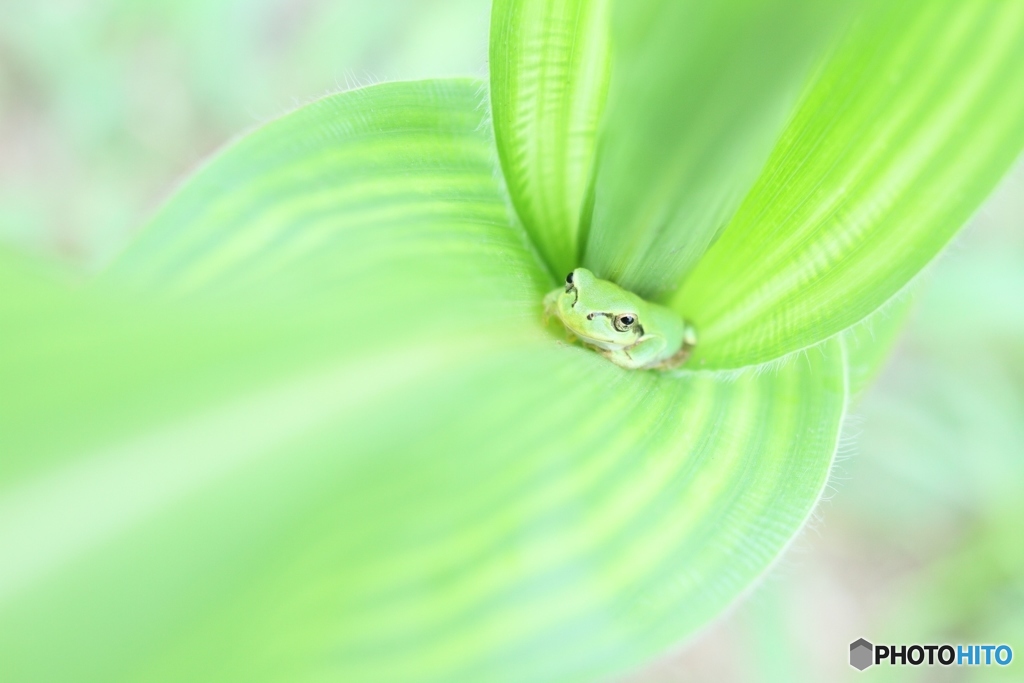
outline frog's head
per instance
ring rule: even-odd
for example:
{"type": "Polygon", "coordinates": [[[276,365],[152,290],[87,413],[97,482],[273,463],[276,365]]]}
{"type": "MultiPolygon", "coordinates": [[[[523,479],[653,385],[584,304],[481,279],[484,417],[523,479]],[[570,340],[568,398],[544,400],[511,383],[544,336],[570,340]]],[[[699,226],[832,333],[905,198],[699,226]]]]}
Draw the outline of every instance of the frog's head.
{"type": "Polygon", "coordinates": [[[642,324],[639,318],[639,311],[643,303],[637,296],[612,283],[598,278],[586,268],[577,268],[566,276],[564,292],[558,293],[557,312],[564,325],[584,341],[608,350],[620,349],[633,345],[644,333],[642,324]]]}

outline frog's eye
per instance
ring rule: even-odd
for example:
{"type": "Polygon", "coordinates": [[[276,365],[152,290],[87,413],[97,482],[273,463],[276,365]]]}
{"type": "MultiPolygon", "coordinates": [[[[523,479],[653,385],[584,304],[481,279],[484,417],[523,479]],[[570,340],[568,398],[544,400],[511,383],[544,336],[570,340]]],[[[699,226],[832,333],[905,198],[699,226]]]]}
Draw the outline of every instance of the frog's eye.
{"type": "Polygon", "coordinates": [[[566,284],[571,285],[573,284],[573,272],[569,272],[565,279],[566,283],[566,284]]]}
{"type": "Polygon", "coordinates": [[[636,322],[636,316],[629,314],[620,314],[614,318],[614,326],[619,332],[624,332],[631,328],[636,322]]]}

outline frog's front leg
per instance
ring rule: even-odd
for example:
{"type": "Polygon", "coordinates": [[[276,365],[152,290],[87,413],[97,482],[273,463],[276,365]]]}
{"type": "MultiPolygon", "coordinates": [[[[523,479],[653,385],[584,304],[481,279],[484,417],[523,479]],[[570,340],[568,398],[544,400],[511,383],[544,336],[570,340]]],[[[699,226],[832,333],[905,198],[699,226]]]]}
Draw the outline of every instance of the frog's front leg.
{"type": "Polygon", "coordinates": [[[684,329],[682,344],[679,350],[659,363],[654,367],[665,370],[672,370],[678,368],[688,360],[697,342],[696,330],[693,326],[687,323],[684,329]]]}
{"type": "Polygon", "coordinates": [[[657,367],[663,358],[666,347],[666,339],[660,335],[649,335],[643,337],[631,346],[625,347],[620,353],[623,357],[619,360],[612,359],[624,367],[635,369],[641,369],[657,367]]]}

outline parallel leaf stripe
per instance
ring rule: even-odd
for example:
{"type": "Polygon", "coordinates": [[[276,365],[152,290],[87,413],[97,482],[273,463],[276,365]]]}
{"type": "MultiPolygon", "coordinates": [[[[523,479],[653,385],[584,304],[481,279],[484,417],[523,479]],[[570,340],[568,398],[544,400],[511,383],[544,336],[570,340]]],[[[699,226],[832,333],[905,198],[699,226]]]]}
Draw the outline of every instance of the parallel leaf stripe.
{"type": "Polygon", "coordinates": [[[737,367],[765,362],[814,344],[854,324],[888,301],[945,245],[1003,173],[1024,143],[1024,93],[1006,85],[1024,79],[1024,6],[1011,3],[981,2],[878,6],[873,9],[824,72],[782,140],[758,184],[722,236],[674,299],[674,306],[697,319],[704,344],[697,357],[706,367],[737,367]],[[849,75],[868,71],[893,74],[891,80],[849,75]]]}
{"type": "MultiPolygon", "coordinates": [[[[611,599],[630,584],[629,576],[649,572],[650,567],[685,566],[685,558],[703,547],[714,546],[712,540],[718,531],[715,526],[707,527],[699,537],[672,523],[671,514],[673,507],[671,503],[681,500],[671,486],[657,493],[653,490],[645,494],[642,489],[631,489],[630,494],[638,500],[649,500],[646,505],[642,504],[630,519],[612,526],[622,528],[618,533],[612,530],[598,538],[588,540],[591,551],[566,549],[564,562],[572,566],[571,558],[582,551],[582,564],[591,566],[605,564],[612,558],[626,558],[626,564],[613,565],[619,568],[607,577],[611,582],[606,599],[611,599]],[[669,538],[687,538],[687,547],[679,551],[674,544],[665,542],[669,538]],[[676,565],[668,564],[664,555],[676,553],[676,565]],[[645,553],[638,552],[641,546],[648,547],[645,553]],[[650,529],[656,530],[648,533],[643,532],[650,529]],[[589,556],[596,551],[597,556],[589,556]]],[[[749,535],[736,531],[736,539],[740,541],[746,540],[744,547],[749,551],[754,549],[754,556],[747,559],[748,566],[722,588],[722,595],[738,583],[742,586],[749,577],[748,572],[758,573],[773,556],[778,543],[784,542],[806,515],[807,509],[800,508],[778,522],[778,535],[764,541],[759,551],[756,543],[750,546],[749,535]]],[[[434,625],[432,629],[442,641],[447,635],[453,635],[466,626],[464,620],[479,617],[480,600],[483,596],[491,594],[495,586],[484,584],[477,587],[460,600],[448,600],[445,604],[451,608],[462,603],[469,612],[434,625]]],[[[796,470],[807,467],[807,463],[795,462],[788,468],[767,479],[753,471],[743,471],[745,467],[766,468],[752,454],[761,450],[748,445],[743,451],[734,451],[736,457],[743,453],[739,462],[743,463],[738,471],[726,468],[723,472],[724,476],[742,479],[744,474],[751,476],[769,491],[774,488],[775,476],[784,476],[792,469],[796,470]]],[[[628,477],[622,477],[622,467],[614,468],[597,484],[597,488],[579,491],[579,499],[599,500],[615,488],[617,483],[621,488],[628,481],[628,477]]],[[[553,587],[552,592],[540,593],[533,601],[522,603],[521,627],[526,635],[538,626],[530,616],[537,614],[538,602],[559,598],[559,589],[553,587]]],[[[368,612],[378,618],[383,628],[391,623],[386,596],[381,596],[383,602],[371,601],[365,606],[368,612]]],[[[767,395],[759,396],[755,393],[747,398],[753,402],[753,407],[760,403],[761,407],[752,411],[755,416],[771,418],[771,408],[765,406],[767,395]],[[765,415],[758,415],[766,410],[765,415]]],[[[569,610],[564,618],[569,621],[571,614],[592,602],[585,591],[578,599],[567,606],[569,610]]],[[[677,481],[682,473],[662,472],[651,478],[650,484],[677,481]]],[[[694,413],[693,423],[708,425],[720,425],[720,421],[699,412],[694,413]]],[[[764,512],[762,505],[754,505],[742,513],[736,512],[743,520],[764,512]]],[[[707,511],[693,513],[697,519],[720,519],[721,512],[707,511]]],[[[829,454],[834,446],[834,431],[824,435],[829,454]]],[[[747,426],[736,431],[753,432],[757,417],[748,418],[747,426]]],[[[823,466],[819,466],[815,480],[821,482],[827,470],[827,458],[823,466]]],[[[728,497],[721,502],[722,508],[729,508],[742,502],[728,497]]],[[[555,500],[551,509],[556,511],[568,504],[568,500],[555,500]]],[[[360,620],[361,628],[372,629],[374,618],[368,622],[360,620]]],[[[508,624],[513,621],[510,617],[501,631],[507,636],[511,633],[508,624]]],[[[495,535],[485,527],[480,533],[482,538],[495,535]]],[[[678,601],[679,595],[678,586],[669,593],[678,601]]],[[[440,557],[446,556],[443,546],[435,549],[440,557]]],[[[660,601],[664,605],[673,604],[667,595],[660,601]]],[[[593,422],[599,423],[607,417],[600,413],[593,422]]],[[[613,432],[598,432],[600,438],[611,436],[613,432]]],[[[710,444],[710,432],[700,439],[710,444]]],[[[552,556],[549,560],[554,563],[548,567],[551,572],[557,564],[552,556]]],[[[697,464],[688,458],[690,472],[697,464]]],[[[782,428],[781,433],[792,434],[794,430],[782,428]]],[[[812,495],[819,489],[815,484],[810,491],[812,495]]],[[[534,500],[538,493],[531,491],[529,497],[534,500]]],[[[738,445],[746,445],[745,439],[738,439],[738,445]]],[[[619,409],[619,405],[612,405],[611,412],[619,409]]],[[[407,565],[406,561],[398,561],[397,566],[407,565]]],[[[729,405],[735,408],[735,404],[722,403],[722,407],[729,405]]],[[[491,552],[499,552],[499,544],[491,552]]],[[[394,607],[400,611],[400,603],[394,607]]],[[[692,499],[688,498],[687,502],[692,505],[692,499]]],[[[773,501],[771,496],[765,503],[773,501]]],[[[377,571],[385,568],[381,567],[371,571],[377,571]]],[[[583,426],[589,429],[589,422],[583,426]]],[[[737,414],[743,415],[742,408],[737,414]]],[[[732,544],[727,543],[723,550],[732,544]]]]}
{"type": "Polygon", "coordinates": [[[598,120],[603,109],[609,69],[609,0],[498,0],[492,8],[490,63],[491,108],[499,153],[512,200],[523,223],[554,272],[566,271],[577,264],[579,231],[584,199],[590,182],[598,120]]]}

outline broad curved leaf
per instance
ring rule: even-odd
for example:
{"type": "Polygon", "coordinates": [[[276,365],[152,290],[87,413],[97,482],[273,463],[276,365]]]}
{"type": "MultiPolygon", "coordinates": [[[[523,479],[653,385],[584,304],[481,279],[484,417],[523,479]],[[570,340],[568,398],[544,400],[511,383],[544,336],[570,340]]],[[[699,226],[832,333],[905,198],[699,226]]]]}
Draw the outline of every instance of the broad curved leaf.
{"type": "Polygon", "coordinates": [[[7,392],[12,418],[1,468],[18,461],[43,463],[41,440],[74,440],[72,434],[116,429],[119,421],[148,419],[179,404],[183,410],[278,373],[288,373],[350,352],[390,348],[412,333],[457,337],[462,329],[484,330],[496,317],[534,319],[544,292],[551,286],[521,230],[508,223],[504,196],[494,174],[493,144],[482,119],[479,81],[463,80],[380,86],[322,100],[260,129],[214,161],[183,188],[104,277],[73,301],[54,292],[52,307],[22,306],[23,316],[9,320],[23,334],[5,336],[4,359],[10,375],[4,386],[24,386],[21,392],[7,392]],[[50,430],[44,409],[64,408],[61,430],[50,430]],[[32,377],[50,377],[48,385],[32,377]]]}
{"type": "Polygon", "coordinates": [[[607,111],[601,130],[592,222],[585,245],[583,263],[601,275],[651,299],[672,294],[727,222],[761,171],[793,108],[808,73],[850,3],[797,0],[733,0],[710,2],[699,0],[632,0],[615,5],[613,36],[614,59],[607,111]]]}
{"type": "Polygon", "coordinates": [[[158,681],[400,680],[405,681],[583,681],[625,670],[701,626],[759,576],[804,522],[827,477],[845,404],[845,362],[837,341],[772,373],[739,375],[623,371],[587,349],[564,345],[541,326],[539,300],[550,283],[519,230],[507,222],[475,81],[382,85],[326,99],[263,128],[221,155],[183,188],[99,287],[69,295],[58,305],[0,314],[27,332],[0,352],[4,399],[27,393],[16,430],[0,432],[0,450],[26,458],[45,451],[45,462],[0,474],[0,673],[7,680],[158,681]],[[73,426],[79,410],[107,425],[96,433],[73,426]],[[114,299],[110,288],[130,284],[135,297],[114,299]],[[48,433],[65,420],[74,427],[59,439],[48,433]]]}
{"type": "Polygon", "coordinates": [[[580,221],[591,179],[598,122],[604,106],[610,67],[609,24],[611,0],[498,0],[493,3],[490,49],[490,90],[494,130],[504,173],[517,213],[554,273],[565,273],[578,265],[580,221]]]}
{"type": "Polygon", "coordinates": [[[1024,3],[981,0],[977,2],[872,3],[818,77],[761,176],[718,242],[707,252],[674,301],[676,308],[697,322],[702,341],[693,360],[705,367],[737,367],[765,362],[812,345],[857,323],[893,296],[939,252],[993,188],[1023,147],[1024,143],[1024,3]]]}

